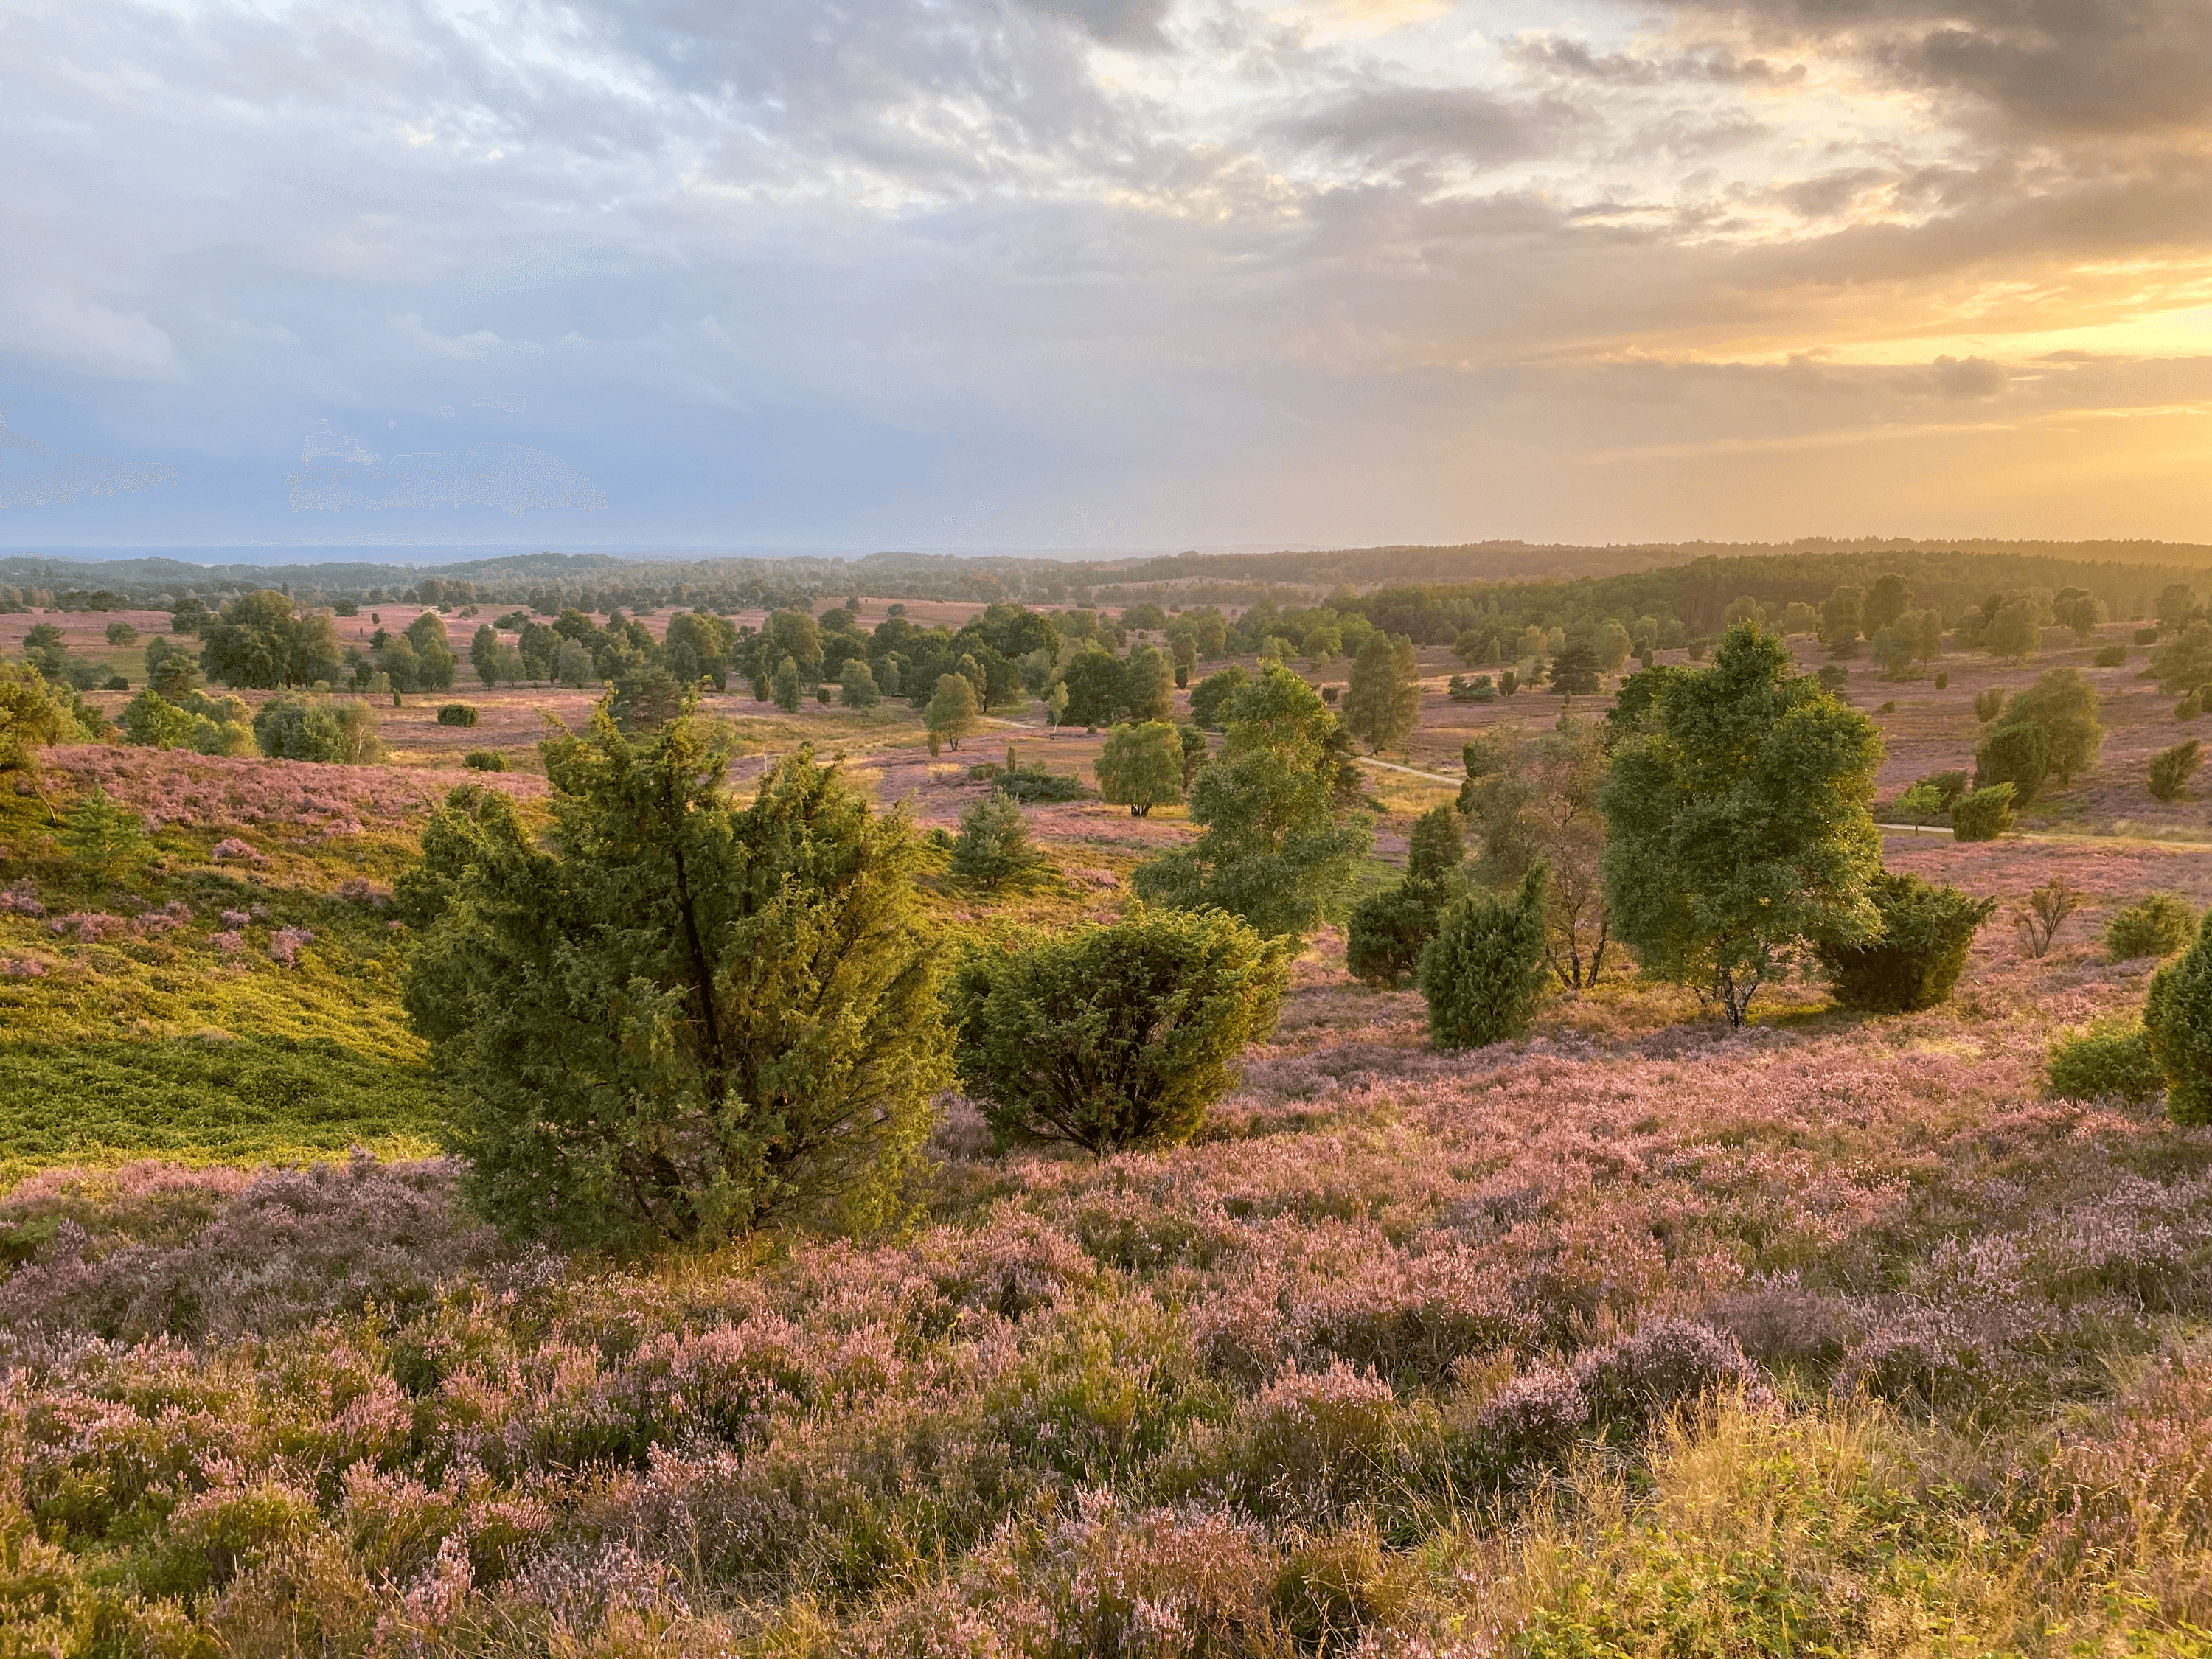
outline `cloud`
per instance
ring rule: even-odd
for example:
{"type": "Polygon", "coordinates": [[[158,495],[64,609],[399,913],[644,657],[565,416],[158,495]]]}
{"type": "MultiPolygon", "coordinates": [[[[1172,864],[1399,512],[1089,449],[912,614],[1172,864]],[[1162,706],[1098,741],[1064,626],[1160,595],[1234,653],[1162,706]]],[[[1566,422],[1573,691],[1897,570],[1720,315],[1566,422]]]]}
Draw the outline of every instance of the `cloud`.
{"type": "Polygon", "coordinates": [[[1795,48],[1857,61],[1903,84],[1973,95],[2022,130],[2056,135],[2124,135],[2204,129],[2212,94],[2212,9],[2199,0],[1689,0],[1681,11],[1701,21],[1729,20],[1789,40],[1795,48]]]}
{"type": "MultiPolygon", "coordinates": [[[[1170,0],[777,0],[718,7],[688,0],[489,0],[466,10],[390,0],[295,15],[238,0],[106,0],[100,8],[0,8],[0,239],[36,255],[0,282],[0,374],[21,406],[69,407],[132,452],[198,457],[190,477],[247,478],[195,521],[299,533],[287,507],[382,525],[608,500],[613,540],[1151,543],[1824,529],[1864,499],[1953,510],[1933,483],[1953,459],[1909,432],[2047,459],[2061,420],[2171,422],[2192,370],[2149,374],[2151,349],[2087,338],[2100,367],[2057,358],[2059,334],[2212,301],[2212,124],[2188,112],[2203,15],[2170,0],[1661,0],[1657,9],[1528,0],[1501,47],[1493,8],[1170,0]],[[1881,454],[1856,487],[1794,471],[1786,492],[1740,458],[1881,454]],[[321,421],[280,493],[289,437],[321,421]],[[376,459],[357,433],[432,454],[376,459]],[[1666,443],[1709,455],[1638,471],[1666,443]]],[[[1978,502],[2024,520],[2051,503],[1990,464],[1978,502]]],[[[2180,483],[2113,497],[2114,514],[2191,512],[2180,483]]]]}
{"type": "Polygon", "coordinates": [[[1665,83],[1701,82],[1722,84],[1787,84],[1803,81],[1807,72],[1804,64],[1778,65],[1761,57],[1741,58],[1725,48],[1658,57],[1641,56],[1625,52],[1597,52],[1588,43],[1554,34],[1535,32],[1520,34],[1506,46],[1507,57],[1520,65],[1565,77],[1621,86],[1653,86],[1665,83]]]}
{"type": "Polygon", "coordinates": [[[1157,49],[1165,45],[1159,27],[1168,10],[1168,0],[1021,0],[1023,3],[1035,11],[1074,22],[1101,42],[1115,46],[1157,49]]]}
{"type": "Polygon", "coordinates": [[[0,507],[34,507],[70,503],[81,495],[100,496],[126,495],[177,483],[176,469],[163,464],[118,461],[57,451],[9,425],[5,407],[0,407],[0,507]]]}
{"type": "Polygon", "coordinates": [[[1272,130],[1291,143],[1372,162],[1461,161],[1485,166],[1535,154],[1578,120],[1575,110],[1561,100],[1515,101],[1475,88],[1401,86],[1368,88],[1308,114],[1278,121],[1272,130]]]}
{"type": "MultiPolygon", "coordinates": [[[[380,466],[371,455],[359,466],[313,467],[307,461],[334,455],[332,449],[316,449],[312,436],[300,470],[285,474],[292,512],[336,511],[350,507],[373,511],[493,506],[518,519],[530,510],[604,511],[607,499],[591,479],[556,456],[520,445],[486,444],[465,451],[398,455],[380,466]]],[[[355,452],[336,455],[350,463],[355,452]]]]}

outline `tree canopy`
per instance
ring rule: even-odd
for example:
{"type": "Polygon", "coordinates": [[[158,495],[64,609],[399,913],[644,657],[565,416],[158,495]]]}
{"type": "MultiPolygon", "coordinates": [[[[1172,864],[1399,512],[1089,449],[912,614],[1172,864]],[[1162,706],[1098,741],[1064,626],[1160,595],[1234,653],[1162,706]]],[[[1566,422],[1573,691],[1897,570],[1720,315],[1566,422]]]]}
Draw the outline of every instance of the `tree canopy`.
{"type": "Polygon", "coordinates": [[[1739,1024],[1760,987],[1788,969],[1793,957],[1816,939],[1850,945],[1870,935],[1876,920],[1865,888],[1880,866],[1880,839],[1869,810],[1881,746],[1871,724],[1809,677],[1797,675],[1782,641],[1743,624],[1728,632],[1710,669],[1667,678],[1646,719],[1620,740],[1611,775],[1600,796],[1609,833],[1602,865],[1611,923],[1648,973],[1690,986],[1739,1024]]]}
{"type": "Polygon", "coordinates": [[[331,619],[319,613],[296,616],[291,598],[282,592],[265,589],[227,601],[216,618],[203,625],[200,665],[208,678],[221,684],[253,689],[305,688],[319,681],[336,682],[343,669],[331,619]]]}
{"type": "Polygon", "coordinates": [[[1233,699],[1223,753],[1201,769],[1190,792],[1189,817],[1205,829],[1194,844],[1140,866],[1133,878],[1140,897],[1183,908],[1218,908],[1244,919],[1267,937],[1297,937],[1337,905],[1358,862],[1372,847],[1372,831],[1364,815],[1340,822],[1338,806],[1340,729],[1316,692],[1294,672],[1279,666],[1267,670],[1233,699]]]}

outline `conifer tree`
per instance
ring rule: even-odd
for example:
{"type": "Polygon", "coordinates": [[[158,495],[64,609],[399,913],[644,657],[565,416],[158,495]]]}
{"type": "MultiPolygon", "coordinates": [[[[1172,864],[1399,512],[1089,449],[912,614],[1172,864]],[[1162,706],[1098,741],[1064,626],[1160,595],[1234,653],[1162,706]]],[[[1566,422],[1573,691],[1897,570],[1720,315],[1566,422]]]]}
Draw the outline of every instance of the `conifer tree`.
{"type": "Polygon", "coordinates": [[[509,1231],[594,1243],[717,1237],[779,1216],[822,1212],[858,1224],[882,1217],[927,1130],[932,1097],[948,1079],[947,1046],[912,878],[915,845],[902,816],[878,817],[807,748],[776,766],[743,805],[725,789],[725,761],[689,711],[647,736],[626,737],[603,705],[588,730],[544,745],[556,832],[544,840],[526,827],[507,797],[475,786],[454,790],[424,832],[422,862],[397,885],[398,908],[418,933],[404,1001],[458,1106],[451,1144],[470,1159],[469,1193],[483,1212],[509,1231]]]}

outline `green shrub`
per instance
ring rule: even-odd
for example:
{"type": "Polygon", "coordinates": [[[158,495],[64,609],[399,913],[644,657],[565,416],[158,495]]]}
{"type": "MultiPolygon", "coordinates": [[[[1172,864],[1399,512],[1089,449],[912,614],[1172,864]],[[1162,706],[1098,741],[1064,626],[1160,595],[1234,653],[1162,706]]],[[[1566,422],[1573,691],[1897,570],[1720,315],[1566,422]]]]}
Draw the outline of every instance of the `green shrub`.
{"type": "Polygon", "coordinates": [[[1978,790],[2006,781],[2014,786],[2013,805],[2023,807],[2033,800],[2051,771],[2051,744],[2044,726],[2033,721],[2014,720],[1996,728],[1983,738],[1976,751],[1975,786],[1978,790]]]}
{"type": "Polygon", "coordinates": [[[2153,980],[2146,1000],[2143,1023],[2149,1047],[2166,1079],[2169,1110],[2176,1121],[2188,1125],[2212,1124],[2212,941],[2202,927],[2184,956],[2161,968],[2153,980]]]}
{"type": "Polygon", "coordinates": [[[1443,910],[1436,936],[1421,955],[1416,979],[1428,1006],[1431,1034],[1438,1045],[1453,1049],[1478,1047],[1519,1036],[1527,1030],[1543,994],[1547,871],[1540,865],[1531,870],[1516,893],[1505,896],[1479,890],[1456,898],[1443,910]]]}
{"type": "Polygon", "coordinates": [[[961,816],[959,832],[951,843],[951,873],[990,890],[1036,867],[1042,858],[1030,842],[1027,823],[1018,803],[1002,791],[996,791],[968,808],[961,816]]]}
{"type": "Polygon", "coordinates": [[[1407,879],[1361,900],[1352,909],[1347,922],[1346,966],[1351,975],[1367,984],[1394,988],[1404,984],[1416,971],[1422,951],[1436,934],[1442,909],[1449,896],[1439,884],[1407,879]]]}
{"type": "Polygon", "coordinates": [[[350,701],[335,705],[326,699],[314,699],[289,692],[264,703],[253,717],[252,731],[263,753],[270,757],[337,763],[367,763],[381,759],[384,752],[371,711],[364,704],[350,701]]]}
{"type": "Polygon", "coordinates": [[[994,783],[1000,791],[1024,805],[1084,799],[1090,793],[1077,773],[1055,771],[1038,762],[1019,763],[1010,769],[995,763],[983,763],[970,768],[968,775],[973,781],[994,783]]]}
{"type": "Polygon", "coordinates": [[[493,750],[477,750],[469,751],[465,757],[464,764],[467,769],[486,772],[506,772],[511,769],[510,761],[504,753],[493,750]]]}
{"type": "Polygon", "coordinates": [[[2136,628],[2131,636],[2133,643],[2138,646],[2149,646],[2156,644],[2160,636],[2160,629],[2154,625],[2136,628]]]}
{"type": "Polygon", "coordinates": [[[2115,962],[2152,957],[2165,957],[2184,949],[2195,936],[2200,921],[2197,912],[2187,902],[2170,894],[2152,894],[2118,911],[2108,924],[2106,939],[2109,958],[2115,962]]]}
{"type": "Polygon", "coordinates": [[[2166,1085],[2165,1076],[2140,1024],[2097,1026],[2052,1043],[2046,1062],[2046,1088],[2053,1097],[2084,1101],[2118,1097],[2136,1104],[2155,1098],[2166,1085]]]}
{"type": "Polygon", "coordinates": [[[2182,795],[2189,781],[2202,763],[2202,740],[2192,738],[2154,754],[2148,766],[2148,786],[2154,797],[2161,801],[2173,801],[2182,795]]]}
{"type": "Polygon", "coordinates": [[[121,724],[127,743],[167,750],[191,745],[195,729],[195,716],[186,709],[177,708],[149,688],[138,693],[123,712],[121,724]]]}
{"type": "Polygon", "coordinates": [[[2014,788],[2010,782],[2000,782],[1986,788],[1976,789],[1957,799],[1951,813],[1955,840],[1961,842],[1992,841],[2013,829],[2012,805],[2014,788]]]}
{"type": "Polygon", "coordinates": [[[1986,724],[1995,720],[2002,711],[2006,694],[2003,687],[1990,687],[1976,692],[1973,702],[1974,713],[1978,722],[1986,724]]]}
{"type": "Polygon", "coordinates": [[[2198,718],[2203,711],[2203,700],[2200,690],[2191,690],[2178,702],[2173,710],[2173,718],[2179,721],[2189,721],[2198,718]]]}
{"type": "Polygon", "coordinates": [[[1948,690],[1948,672],[1939,672],[1936,674],[1934,682],[1935,689],[1940,691],[1948,690]]]}
{"type": "Polygon", "coordinates": [[[1868,883],[1867,893],[1881,919],[1874,938],[1856,945],[1818,944],[1815,953],[1830,977],[1837,1002],[1844,1007],[1872,1012],[1909,1012],[1935,1006],[1947,998],[1962,970],[1977,930],[1996,908],[1996,900],[1976,899],[1956,888],[1929,884],[1911,874],[1885,872],[1868,883]]]}
{"type": "Polygon", "coordinates": [[[2093,665],[2100,667],[2112,667],[2123,665],[2127,659],[2128,647],[2122,644],[2113,644],[2100,648],[2092,658],[2093,665]]]}
{"type": "Polygon", "coordinates": [[[1920,781],[1935,789],[1942,805],[1948,808],[1971,788],[1972,772],[1962,768],[1930,774],[1920,781]]]}
{"type": "Polygon", "coordinates": [[[1125,1146],[1180,1144],[1198,1130],[1208,1109],[1233,1082],[1233,1064],[1244,1046],[1271,1033],[1288,981],[1287,950],[1222,911],[1140,910],[1124,922],[1048,937],[1024,949],[985,945],[968,952],[953,972],[947,997],[956,1028],[955,1064],[961,1085],[979,1102],[999,1143],[1062,1141],[1101,1152],[1125,1146]]]}
{"type": "Polygon", "coordinates": [[[478,724],[479,710],[475,706],[456,702],[441,705],[436,713],[436,722],[442,726],[459,727],[473,727],[478,724]]]}
{"type": "Polygon", "coordinates": [[[466,1188],[482,1211],[511,1231],[620,1244],[721,1237],[781,1214],[866,1226],[884,1219],[928,1132],[932,1100],[949,1079],[945,1030],[912,873],[915,849],[902,817],[879,817],[807,748],[776,765],[744,802],[727,792],[725,761],[687,712],[640,740],[625,737],[602,703],[586,735],[562,735],[543,745],[557,834],[541,839],[501,793],[471,784],[453,790],[422,832],[423,861],[395,884],[394,908],[417,932],[404,989],[406,1011],[453,1091],[452,1145],[471,1160],[466,1188]]]}

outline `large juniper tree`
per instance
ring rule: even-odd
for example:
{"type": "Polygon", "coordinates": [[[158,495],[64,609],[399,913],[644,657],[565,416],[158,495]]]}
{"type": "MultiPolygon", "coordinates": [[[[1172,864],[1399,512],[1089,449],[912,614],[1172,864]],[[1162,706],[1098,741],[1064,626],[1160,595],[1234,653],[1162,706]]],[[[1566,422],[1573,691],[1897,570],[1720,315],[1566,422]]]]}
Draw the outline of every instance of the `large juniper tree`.
{"type": "Polygon", "coordinates": [[[1876,921],[1865,887],[1880,869],[1880,839],[1869,811],[1881,747],[1871,724],[1811,678],[1796,674],[1783,641],[1746,623],[1729,631],[1709,670],[1667,678],[1644,719],[1620,740],[1601,800],[1609,829],[1603,866],[1612,926],[1649,974],[1688,985],[1740,1024],[1757,992],[1815,940],[1849,945],[1870,936],[1876,921]]]}
{"type": "Polygon", "coordinates": [[[459,1103],[454,1144],[471,1159],[474,1198],[507,1228],[582,1240],[716,1237],[794,1211],[833,1207],[861,1220],[878,1211],[926,1133],[931,1098],[948,1077],[947,1043],[910,881],[914,841],[902,817],[878,817],[805,749],[770,772],[749,805],[725,793],[723,764],[688,712],[645,738],[625,737],[603,707],[586,735],[566,735],[544,745],[555,823],[544,842],[531,836],[507,797],[476,787],[454,791],[425,832],[423,863],[400,883],[402,912],[422,931],[406,989],[406,1006],[459,1103]]]}

